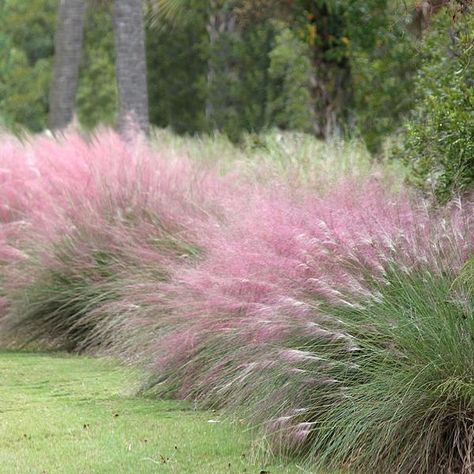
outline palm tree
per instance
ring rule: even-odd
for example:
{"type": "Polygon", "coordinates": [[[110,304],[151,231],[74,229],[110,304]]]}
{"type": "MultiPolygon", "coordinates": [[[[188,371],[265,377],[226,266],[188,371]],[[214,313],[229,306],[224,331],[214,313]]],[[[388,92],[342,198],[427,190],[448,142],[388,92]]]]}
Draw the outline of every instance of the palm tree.
{"type": "MultiPolygon", "coordinates": [[[[145,39],[142,0],[115,0],[113,14],[115,45],[116,74],[119,96],[119,129],[123,134],[132,123],[142,131],[147,132],[149,124],[148,119],[148,101],[146,81],[145,39]]],[[[60,0],[55,41],[55,58],[52,85],[50,95],[50,108],[49,125],[52,130],[65,128],[72,120],[79,73],[79,67],[81,58],[84,20],[86,8],[86,0],[60,0]]]]}
{"type": "Polygon", "coordinates": [[[86,5],[84,0],[60,0],[56,33],[55,38],[55,53],[53,77],[50,93],[49,126],[52,130],[65,128],[72,121],[76,91],[77,87],[82,48],[83,28],[86,5]]]}
{"type": "Polygon", "coordinates": [[[146,73],[145,38],[142,0],[116,0],[114,4],[113,18],[115,42],[115,51],[116,73],[119,96],[119,130],[124,134],[131,122],[143,132],[147,132],[149,125],[146,73]]]}

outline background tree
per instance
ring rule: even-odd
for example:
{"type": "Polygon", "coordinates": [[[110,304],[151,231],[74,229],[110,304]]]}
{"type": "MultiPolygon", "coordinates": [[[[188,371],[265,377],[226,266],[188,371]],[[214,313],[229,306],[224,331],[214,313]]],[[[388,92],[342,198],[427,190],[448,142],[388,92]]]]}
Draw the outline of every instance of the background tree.
{"type": "Polygon", "coordinates": [[[55,21],[57,10],[57,2],[53,0],[34,0],[23,2],[5,0],[0,2],[0,121],[12,128],[25,127],[34,131],[39,131],[47,127],[48,109],[48,93],[50,86],[51,73],[53,58],[55,21]]]}
{"type": "MultiPolygon", "coordinates": [[[[48,127],[49,103],[49,96],[54,58],[54,33],[58,17],[58,0],[31,0],[27,2],[15,0],[6,0],[0,3],[0,118],[6,125],[15,129],[23,127],[33,131],[40,131],[48,127]]],[[[100,2],[96,0],[92,3],[93,8],[86,8],[82,54],[76,98],[76,112],[81,124],[87,128],[92,128],[100,123],[113,124],[116,116],[117,102],[113,49],[113,32],[111,16],[111,2],[100,2]]]]}
{"type": "Polygon", "coordinates": [[[206,103],[206,119],[211,129],[225,129],[225,123],[232,119],[232,115],[235,114],[235,105],[232,90],[238,80],[238,73],[236,69],[235,45],[239,40],[234,9],[236,2],[225,0],[209,0],[207,30],[209,37],[209,48],[208,69],[207,73],[208,91],[206,103]]]}
{"type": "Polygon", "coordinates": [[[118,124],[120,132],[124,132],[129,125],[132,119],[142,131],[148,132],[149,123],[147,84],[146,79],[147,75],[145,45],[145,36],[142,0],[116,0],[114,4],[113,13],[114,36],[115,42],[115,56],[117,83],[119,96],[119,113],[118,124]]]}
{"type": "Polygon", "coordinates": [[[466,12],[458,16],[453,24],[453,12],[445,10],[432,20],[432,25],[426,34],[422,47],[423,60],[415,82],[416,106],[411,113],[409,120],[405,123],[402,146],[398,153],[411,168],[410,180],[423,189],[434,193],[440,202],[447,200],[455,193],[460,193],[471,189],[474,183],[474,12],[466,12]]]}
{"type": "Polygon", "coordinates": [[[191,0],[189,6],[192,10],[192,15],[182,15],[179,22],[166,15],[160,15],[157,21],[150,21],[146,30],[146,44],[148,75],[148,86],[150,119],[151,123],[159,127],[170,127],[179,133],[203,133],[209,131],[206,120],[205,112],[207,93],[207,74],[209,50],[207,27],[208,7],[199,0],[191,0]]]}
{"type": "Polygon", "coordinates": [[[64,128],[71,122],[73,114],[77,87],[82,49],[83,29],[86,6],[85,0],[60,0],[58,17],[56,29],[54,63],[53,74],[50,93],[49,127],[54,130],[64,128]]]}
{"type": "MultiPolygon", "coordinates": [[[[306,0],[242,0],[236,10],[240,20],[248,24],[255,24],[266,22],[283,24],[291,31],[292,35],[285,34],[286,41],[294,43],[298,39],[307,45],[307,56],[310,61],[310,80],[300,79],[308,85],[312,112],[308,116],[312,124],[307,124],[315,135],[323,139],[350,130],[354,121],[353,98],[353,57],[355,50],[374,50],[377,36],[387,24],[391,10],[387,8],[387,0],[369,0],[365,2],[353,2],[346,0],[321,0],[317,2],[306,0]]],[[[283,60],[282,36],[273,44],[280,49],[279,62],[283,60]]],[[[287,60],[289,65],[295,60],[291,53],[291,47],[289,44],[287,60]]],[[[281,98],[280,102],[291,102],[291,98],[281,98]]],[[[294,74],[291,69],[288,65],[287,69],[289,74],[294,74]]]]}
{"type": "Polygon", "coordinates": [[[308,44],[298,37],[287,27],[283,27],[275,37],[274,46],[269,55],[270,59],[269,76],[270,84],[267,108],[268,122],[286,130],[297,130],[312,133],[314,129],[315,120],[311,97],[311,81],[312,77],[311,54],[308,44]]]}

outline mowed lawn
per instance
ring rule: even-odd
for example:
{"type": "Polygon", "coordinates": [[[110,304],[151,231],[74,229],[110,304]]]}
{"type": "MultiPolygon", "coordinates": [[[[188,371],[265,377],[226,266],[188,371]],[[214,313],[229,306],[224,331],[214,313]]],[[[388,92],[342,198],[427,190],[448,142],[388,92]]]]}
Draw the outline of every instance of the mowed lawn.
{"type": "Polygon", "coordinates": [[[244,426],[220,418],[219,413],[194,410],[190,404],[183,402],[153,400],[131,396],[137,376],[109,361],[58,354],[41,354],[10,352],[0,352],[0,474],[101,473],[152,473],[156,472],[199,473],[286,473],[309,472],[296,465],[257,460],[253,454],[251,436],[244,426]]]}

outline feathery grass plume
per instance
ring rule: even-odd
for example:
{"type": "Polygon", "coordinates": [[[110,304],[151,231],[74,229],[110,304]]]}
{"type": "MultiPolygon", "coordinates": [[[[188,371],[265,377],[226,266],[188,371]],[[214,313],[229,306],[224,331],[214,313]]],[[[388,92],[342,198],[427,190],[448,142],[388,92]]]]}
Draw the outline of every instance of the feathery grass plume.
{"type": "MultiPolygon", "coordinates": [[[[368,472],[376,466],[381,472],[416,473],[472,472],[472,449],[474,444],[473,325],[474,294],[465,293],[463,300],[452,296],[451,287],[455,276],[448,267],[444,273],[437,273],[428,268],[406,272],[393,262],[387,266],[383,279],[368,282],[368,287],[380,294],[375,301],[359,301],[357,305],[328,305],[319,310],[337,320],[340,331],[352,338],[357,350],[346,355],[336,344],[301,335],[294,338],[284,355],[287,364],[278,364],[271,381],[275,394],[282,393],[277,403],[260,398],[255,405],[261,415],[271,420],[265,427],[277,450],[295,450],[305,455],[314,466],[329,469],[345,467],[356,472],[368,472]],[[298,351],[299,357],[288,358],[288,351],[298,351]],[[296,436],[305,427],[305,438],[296,436]],[[283,417],[286,425],[279,423],[283,417]]],[[[266,378],[260,373],[247,381],[258,394],[266,378]]]]}
{"type": "Polygon", "coordinates": [[[472,374],[473,294],[466,289],[453,293],[452,285],[474,251],[474,203],[453,203],[449,209],[435,210],[386,193],[377,182],[366,181],[363,186],[345,182],[324,198],[297,202],[280,194],[247,197],[247,211],[238,214],[209,247],[207,258],[171,280],[171,310],[155,333],[147,389],[162,394],[172,394],[247,412],[248,420],[258,420],[277,451],[305,454],[316,466],[334,468],[348,467],[364,472],[378,465],[385,472],[469,472],[472,437],[472,374]]]}
{"type": "Polygon", "coordinates": [[[308,134],[275,130],[263,135],[248,134],[244,135],[239,145],[232,144],[224,135],[218,134],[196,137],[177,136],[167,130],[154,129],[152,133],[151,144],[170,155],[187,156],[199,162],[218,164],[223,173],[236,170],[248,182],[255,182],[264,186],[270,179],[286,183],[284,186],[312,188],[319,196],[331,190],[340,180],[350,178],[363,180],[376,175],[386,187],[399,190],[406,176],[406,171],[400,162],[386,158],[375,162],[364,144],[357,140],[346,141],[334,140],[323,142],[308,134]]]}
{"type": "Polygon", "coordinates": [[[113,133],[103,132],[89,141],[72,132],[58,140],[42,137],[32,139],[29,144],[20,147],[20,159],[30,152],[39,171],[38,186],[45,198],[46,206],[31,207],[26,214],[28,228],[23,233],[20,244],[27,258],[5,269],[5,293],[10,306],[4,326],[13,331],[17,342],[34,341],[71,349],[80,349],[100,344],[106,334],[97,328],[103,317],[113,316],[100,308],[118,298],[131,268],[152,267],[154,277],[161,281],[167,278],[169,267],[176,266],[181,260],[198,255],[199,236],[211,227],[207,224],[214,212],[219,215],[219,204],[214,205],[215,198],[226,184],[224,179],[220,179],[208,168],[197,168],[186,159],[172,160],[154,153],[143,142],[125,143],[113,133]]]}
{"type": "Polygon", "coordinates": [[[4,269],[7,264],[17,261],[24,256],[15,244],[25,227],[25,216],[30,206],[30,196],[29,187],[33,187],[38,174],[35,168],[22,151],[22,145],[20,140],[0,130],[0,321],[6,313],[8,306],[8,300],[4,292],[4,269]]]}
{"type": "MultiPolygon", "coordinates": [[[[1,323],[17,329],[15,343],[33,340],[47,346],[111,351],[149,370],[143,389],[237,410],[251,422],[258,423],[274,451],[305,456],[315,467],[384,472],[472,472],[474,389],[472,258],[474,250],[474,203],[466,200],[438,210],[411,201],[406,190],[396,194],[372,171],[326,181],[326,171],[305,180],[262,163],[259,177],[249,178],[250,165],[237,166],[237,174],[220,177],[186,159],[156,153],[139,141],[125,143],[107,130],[88,141],[73,132],[56,141],[44,136],[0,146],[0,168],[6,169],[0,190],[5,196],[0,227],[2,260],[1,303],[6,314],[1,323]]],[[[309,170],[325,168],[311,163],[309,170]]]]}

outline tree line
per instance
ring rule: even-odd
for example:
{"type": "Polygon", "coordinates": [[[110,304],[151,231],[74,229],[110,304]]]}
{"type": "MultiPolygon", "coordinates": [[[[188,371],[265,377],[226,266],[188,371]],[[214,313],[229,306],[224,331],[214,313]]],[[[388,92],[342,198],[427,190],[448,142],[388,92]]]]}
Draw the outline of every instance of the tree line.
{"type": "MultiPolygon", "coordinates": [[[[5,0],[0,6],[3,24],[0,30],[0,117],[9,126],[22,125],[34,130],[65,127],[71,120],[75,111],[83,127],[91,128],[100,123],[117,124],[123,129],[132,115],[141,129],[148,130],[148,124],[172,128],[180,133],[222,132],[237,141],[242,133],[259,132],[272,128],[307,132],[323,139],[336,135],[359,134],[373,152],[379,151],[387,137],[406,129],[407,120],[424,121],[424,112],[416,111],[425,99],[426,79],[441,63],[446,71],[463,70],[463,97],[457,101],[456,110],[466,110],[470,100],[470,62],[457,64],[462,55],[469,56],[470,38],[459,39],[457,31],[469,26],[472,16],[471,0],[430,0],[408,2],[331,0],[64,0],[31,0],[27,3],[17,0],[5,0]]],[[[453,87],[454,71],[445,87],[453,87]]]]}

